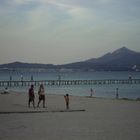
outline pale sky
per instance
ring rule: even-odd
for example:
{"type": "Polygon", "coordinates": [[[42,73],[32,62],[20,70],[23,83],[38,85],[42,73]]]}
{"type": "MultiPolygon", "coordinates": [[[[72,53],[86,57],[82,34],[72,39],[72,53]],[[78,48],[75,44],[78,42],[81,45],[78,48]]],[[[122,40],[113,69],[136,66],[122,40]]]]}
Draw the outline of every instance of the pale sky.
{"type": "Polygon", "coordinates": [[[140,52],[140,0],[0,0],[0,64],[13,62],[17,61],[33,63],[56,64],[62,64],[86,60],[86,59],[95,58],[99,57],[108,52],[112,52],[120,47],[125,46],[133,50],[140,52]]]}

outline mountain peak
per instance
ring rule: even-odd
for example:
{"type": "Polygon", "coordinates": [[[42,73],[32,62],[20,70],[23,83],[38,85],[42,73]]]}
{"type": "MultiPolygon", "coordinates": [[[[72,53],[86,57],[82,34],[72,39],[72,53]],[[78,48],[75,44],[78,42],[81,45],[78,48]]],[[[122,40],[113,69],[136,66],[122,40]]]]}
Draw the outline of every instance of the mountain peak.
{"type": "Polygon", "coordinates": [[[130,50],[125,46],[124,46],[119,49],[126,50],[130,50]]]}
{"type": "Polygon", "coordinates": [[[131,54],[135,52],[131,50],[124,46],[120,48],[113,52],[112,54],[126,54],[131,53],[131,54]]]}

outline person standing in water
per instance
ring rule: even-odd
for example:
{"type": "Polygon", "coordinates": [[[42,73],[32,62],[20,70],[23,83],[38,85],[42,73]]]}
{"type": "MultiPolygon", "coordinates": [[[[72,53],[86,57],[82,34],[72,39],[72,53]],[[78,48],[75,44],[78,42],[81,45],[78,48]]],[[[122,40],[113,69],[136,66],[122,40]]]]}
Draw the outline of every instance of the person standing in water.
{"type": "Polygon", "coordinates": [[[93,95],[93,89],[91,87],[90,92],[90,97],[94,96],[93,95]]]}
{"type": "Polygon", "coordinates": [[[66,105],[66,108],[68,111],[69,107],[69,94],[66,94],[64,97],[66,105]]]}
{"type": "Polygon", "coordinates": [[[39,99],[37,107],[39,107],[40,102],[43,101],[43,108],[45,108],[45,92],[43,84],[41,84],[38,91],[39,99]]]}
{"type": "Polygon", "coordinates": [[[93,97],[95,93],[96,92],[94,88],[90,88],[90,97],[93,97]]]}
{"type": "Polygon", "coordinates": [[[116,99],[119,99],[118,87],[117,89],[116,87],[116,99]]]}

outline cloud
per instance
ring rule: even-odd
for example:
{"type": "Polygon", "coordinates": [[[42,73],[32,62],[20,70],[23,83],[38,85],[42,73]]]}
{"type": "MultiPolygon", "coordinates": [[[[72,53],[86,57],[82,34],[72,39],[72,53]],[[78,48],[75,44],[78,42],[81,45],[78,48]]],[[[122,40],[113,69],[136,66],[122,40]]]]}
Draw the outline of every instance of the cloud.
{"type": "Polygon", "coordinates": [[[75,3],[71,4],[68,4],[66,0],[65,2],[60,0],[61,1],[55,0],[40,0],[40,2],[42,2],[44,4],[49,4],[53,6],[59,10],[65,12],[72,17],[75,17],[80,18],[85,17],[85,14],[87,18],[88,16],[89,15],[91,14],[87,12],[89,11],[85,8],[79,5],[75,5],[75,3]]]}
{"type": "MultiPolygon", "coordinates": [[[[15,5],[16,6],[26,4],[34,1],[32,0],[5,0],[5,3],[11,5],[15,5]]],[[[37,0],[33,0],[35,1],[37,0]]]]}
{"type": "Polygon", "coordinates": [[[69,4],[64,3],[60,1],[60,2],[53,0],[38,0],[38,5],[30,8],[29,10],[24,10],[24,8],[31,4],[32,0],[13,0],[13,1],[17,7],[20,7],[15,11],[17,12],[13,15],[13,19],[10,18],[9,20],[12,20],[11,25],[9,25],[9,29],[13,22],[13,29],[10,30],[15,30],[14,28],[18,29],[17,33],[28,33],[37,32],[41,34],[41,32],[46,32],[51,30],[51,33],[49,34],[55,34],[55,32],[59,32],[62,30],[68,30],[74,28],[74,29],[83,24],[86,23],[93,18],[93,14],[90,13],[89,10],[83,7],[75,5],[69,4]],[[17,19],[24,21],[21,24],[20,22],[16,23],[17,19]],[[20,18],[22,14],[22,19],[20,19],[20,18]],[[21,10],[23,7],[23,11],[21,10]],[[18,15],[19,13],[19,17],[18,15]]]}
{"type": "MultiPolygon", "coordinates": [[[[88,54],[85,57],[89,57],[89,54],[97,56],[99,54],[94,53],[96,48],[99,52],[100,48],[103,51],[109,49],[109,46],[119,46],[123,42],[129,45],[135,46],[139,44],[139,39],[138,39],[140,32],[139,27],[140,19],[139,11],[140,13],[140,5],[138,0],[100,0],[4,0],[0,2],[0,38],[1,46],[6,47],[6,46],[14,48],[16,48],[12,50],[26,50],[21,52],[25,52],[24,54],[28,53],[28,47],[32,51],[36,50],[35,53],[43,51],[44,57],[45,55],[48,60],[47,56],[50,56],[50,61],[53,54],[56,59],[60,58],[61,60],[66,61],[64,57],[61,53],[68,55],[71,59],[75,58],[79,55],[84,57],[85,52],[88,54]],[[60,57],[55,57],[59,51],[60,57]],[[75,52],[75,57],[73,57],[73,52],[75,52]],[[77,49],[79,51],[74,51],[77,49]],[[58,50],[54,52],[54,50],[58,50]]],[[[33,59],[39,59],[38,57],[33,59]]]]}

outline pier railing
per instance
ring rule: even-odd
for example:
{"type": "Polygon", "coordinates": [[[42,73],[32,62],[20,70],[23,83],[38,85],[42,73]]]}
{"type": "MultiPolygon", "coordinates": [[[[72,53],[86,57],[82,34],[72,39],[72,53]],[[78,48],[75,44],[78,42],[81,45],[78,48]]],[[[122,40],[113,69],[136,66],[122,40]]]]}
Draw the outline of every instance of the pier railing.
{"type": "Polygon", "coordinates": [[[51,85],[49,86],[57,85],[61,86],[62,85],[97,85],[101,84],[99,85],[110,84],[140,84],[140,79],[105,79],[101,80],[36,80],[36,81],[34,80],[30,81],[32,80],[26,81],[0,81],[0,87],[7,87],[22,86],[29,86],[33,84],[33,85],[38,86],[41,84],[46,85],[51,85]]]}

